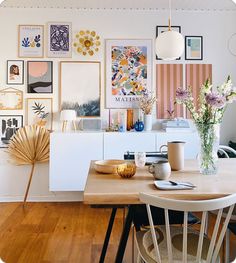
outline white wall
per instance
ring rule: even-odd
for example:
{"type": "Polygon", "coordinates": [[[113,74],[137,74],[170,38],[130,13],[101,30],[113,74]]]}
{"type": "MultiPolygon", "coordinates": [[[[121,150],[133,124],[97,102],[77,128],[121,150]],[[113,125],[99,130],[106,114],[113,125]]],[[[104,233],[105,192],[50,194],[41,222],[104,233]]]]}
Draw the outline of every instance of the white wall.
{"type": "MultiPolygon", "coordinates": [[[[155,39],[155,25],[167,25],[167,11],[103,10],[87,10],[33,9],[16,9],[0,8],[0,88],[6,87],[6,61],[10,59],[17,59],[17,44],[18,40],[17,25],[22,24],[40,24],[45,25],[50,21],[73,22],[73,33],[82,29],[93,29],[102,37],[102,45],[99,53],[92,57],[83,57],[78,55],[73,52],[73,58],[70,60],[97,60],[102,62],[102,116],[105,120],[108,114],[104,107],[104,39],[123,38],[146,39],[155,39]]],[[[236,82],[236,72],[235,67],[236,57],[232,56],[227,49],[227,42],[230,37],[235,31],[236,17],[235,12],[211,11],[201,12],[197,11],[179,12],[181,11],[173,12],[173,25],[181,25],[183,35],[202,35],[204,42],[204,59],[201,63],[213,63],[213,80],[215,85],[221,84],[225,79],[229,73],[236,82]]],[[[0,151],[0,200],[21,200],[24,192],[27,179],[30,167],[16,167],[7,163],[7,156],[1,148],[0,151]]],[[[79,193],[50,193],[48,190],[48,164],[43,164],[37,166],[30,193],[30,199],[35,200],[74,200],[79,198],[79,193]]],[[[226,143],[230,139],[236,140],[236,104],[228,107],[223,123],[224,128],[221,132],[221,136],[222,143],[226,143]]],[[[45,57],[44,60],[54,60],[54,94],[51,95],[54,101],[54,129],[58,129],[58,77],[58,67],[60,59],[50,59],[45,57]]],[[[24,114],[24,111],[2,111],[0,114],[24,114]]],[[[26,93],[26,85],[17,87],[25,92],[25,98],[32,97],[26,93]]],[[[193,61],[185,61],[183,58],[179,63],[193,63],[193,61]]],[[[51,97],[47,94],[41,94],[37,97],[51,97]]],[[[153,74],[153,88],[155,88],[155,74],[153,74]]],[[[154,60],[153,65],[157,62],[154,60]]]]}

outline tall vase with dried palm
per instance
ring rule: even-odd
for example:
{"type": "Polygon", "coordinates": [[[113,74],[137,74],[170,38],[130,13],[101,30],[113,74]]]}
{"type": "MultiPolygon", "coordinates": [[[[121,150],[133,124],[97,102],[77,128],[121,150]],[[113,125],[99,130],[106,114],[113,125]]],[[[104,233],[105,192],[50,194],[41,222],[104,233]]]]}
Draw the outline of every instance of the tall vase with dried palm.
{"type": "Polygon", "coordinates": [[[41,163],[49,161],[49,131],[43,127],[35,125],[30,126],[25,126],[19,129],[11,139],[8,150],[8,152],[13,163],[17,165],[32,165],[32,166],[24,198],[24,204],[25,206],[30,187],[36,163],[41,163]]]}

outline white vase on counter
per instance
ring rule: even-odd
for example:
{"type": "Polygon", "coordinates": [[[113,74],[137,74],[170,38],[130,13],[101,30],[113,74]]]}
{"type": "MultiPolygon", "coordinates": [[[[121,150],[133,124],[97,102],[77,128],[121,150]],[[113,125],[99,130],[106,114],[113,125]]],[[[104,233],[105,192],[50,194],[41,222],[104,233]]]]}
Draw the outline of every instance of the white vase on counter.
{"type": "Polygon", "coordinates": [[[147,131],[151,131],[152,129],[152,114],[144,114],[144,130],[147,131]]]}

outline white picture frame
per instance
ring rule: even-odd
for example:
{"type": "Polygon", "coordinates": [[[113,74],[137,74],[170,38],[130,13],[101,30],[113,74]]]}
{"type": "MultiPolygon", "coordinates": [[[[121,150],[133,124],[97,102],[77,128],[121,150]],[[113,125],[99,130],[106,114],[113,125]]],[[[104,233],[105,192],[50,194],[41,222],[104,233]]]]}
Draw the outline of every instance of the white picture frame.
{"type": "Polygon", "coordinates": [[[7,60],[7,84],[10,85],[23,85],[24,83],[24,61],[22,60],[7,60]]]}
{"type": "Polygon", "coordinates": [[[97,61],[61,61],[60,64],[60,87],[59,104],[61,109],[68,109],[75,110],[78,117],[101,117],[101,104],[100,100],[101,94],[101,63],[97,61]]]}
{"type": "Polygon", "coordinates": [[[0,110],[22,110],[23,108],[23,91],[13,88],[6,88],[1,90],[0,91],[0,110]]]}
{"type": "Polygon", "coordinates": [[[23,115],[0,115],[0,148],[8,148],[8,145],[12,136],[14,135],[19,128],[23,127],[23,115]]]}
{"type": "Polygon", "coordinates": [[[44,54],[44,26],[42,25],[19,25],[18,30],[18,57],[23,58],[42,58],[44,54]]]}
{"type": "Polygon", "coordinates": [[[50,57],[69,58],[73,57],[72,56],[72,23],[68,22],[48,22],[47,27],[47,56],[50,57]]]}

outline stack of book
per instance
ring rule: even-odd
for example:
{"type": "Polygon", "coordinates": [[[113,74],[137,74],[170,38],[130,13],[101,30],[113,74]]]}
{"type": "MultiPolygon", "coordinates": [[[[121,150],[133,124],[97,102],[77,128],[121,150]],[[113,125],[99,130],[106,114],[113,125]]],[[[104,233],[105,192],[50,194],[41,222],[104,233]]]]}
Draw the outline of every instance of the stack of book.
{"type": "Polygon", "coordinates": [[[162,125],[162,129],[166,131],[167,132],[187,132],[191,131],[191,129],[188,120],[184,119],[178,119],[174,120],[168,120],[163,122],[162,125]]]}

